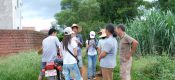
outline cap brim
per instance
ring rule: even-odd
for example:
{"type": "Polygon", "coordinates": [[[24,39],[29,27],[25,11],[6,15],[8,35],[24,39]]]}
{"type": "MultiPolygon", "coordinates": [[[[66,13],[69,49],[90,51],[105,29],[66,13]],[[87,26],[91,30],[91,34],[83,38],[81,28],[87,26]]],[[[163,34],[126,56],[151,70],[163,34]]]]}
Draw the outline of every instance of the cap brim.
{"type": "Polygon", "coordinates": [[[72,31],[68,34],[63,34],[66,35],[70,35],[75,33],[76,32],[72,31]]]}
{"type": "Polygon", "coordinates": [[[95,36],[90,36],[90,38],[95,38],[95,36]]]}

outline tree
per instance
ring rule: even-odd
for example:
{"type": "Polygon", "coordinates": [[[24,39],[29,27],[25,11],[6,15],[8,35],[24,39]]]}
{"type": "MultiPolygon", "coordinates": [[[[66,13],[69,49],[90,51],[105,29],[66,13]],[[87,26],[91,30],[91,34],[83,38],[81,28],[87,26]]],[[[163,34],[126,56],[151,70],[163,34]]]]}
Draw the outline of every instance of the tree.
{"type": "Polygon", "coordinates": [[[87,37],[90,30],[98,31],[98,30],[104,26],[104,24],[108,22],[113,23],[118,22],[123,23],[127,21],[127,19],[131,19],[138,15],[138,9],[137,11],[138,6],[143,5],[143,1],[141,0],[63,0],[61,1],[62,11],[58,13],[56,13],[55,17],[58,22],[59,25],[63,25],[70,26],[74,23],[76,23],[83,27],[82,35],[87,37]]]}
{"type": "Polygon", "coordinates": [[[84,39],[86,39],[89,33],[93,28],[94,31],[98,31],[104,24],[104,22],[100,20],[100,6],[99,2],[98,2],[95,0],[62,0],[61,4],[62,8],[62,11],[60,13],[56,13],[55,16],[56,20],[57,20],[59,25],[63,25],[70,26],[74,23],[76,23],[80,25],[83,29],[81,33],[83,34],[84,39]]]}
{"type": "Polygon", "coordinates": [[[71,11],[73,10],[67,9],[65,10],[64,10],[59,13],[55,14],[55,18],[58,22],[59,25],[65,25],[69,26],[74,23],[78,23],[79,19],[78,21],[78,14],[77,16],[76,12],[71,11]]]}
{"type": "Polygon", "coordinates": [[[104,21],[107,22],[124,22],[128,19],[132,19],[134,17],[138,14],[137,10],[138,6],[143,5],[142,3],[144,2],[141,0],[98,0],[98,1],[100,4],[100,10],[101,16],[102,16],[104,21]]]}
{"type": "Polygon", "coordinates": [[[165,11],[170,10],[174,13],[175,13],[175,0],[157,0],[157,2],[156,0],[154,4],[156,4],[156,6],[160,9],[165,11]]]}
{"type": "Polygon", "coordinates": [[[74,23],[78,23],[84,21],[82,22],[97,20],[99,19],[100,10],[99,3],[95,0],[62,0],[61,4],[62,8],[62,11],[61,12],[56,14],[55,17],[58,22],[58,24],[62,25],[66,25],[69,26],[74,23]]]}

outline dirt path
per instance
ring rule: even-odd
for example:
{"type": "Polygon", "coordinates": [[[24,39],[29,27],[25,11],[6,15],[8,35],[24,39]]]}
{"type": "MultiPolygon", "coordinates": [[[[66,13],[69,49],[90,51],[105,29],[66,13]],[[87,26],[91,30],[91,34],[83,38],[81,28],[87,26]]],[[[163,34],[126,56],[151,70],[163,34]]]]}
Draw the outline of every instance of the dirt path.
{"type": "MultiPolygon", "coordinates": [[[[87,67],[85,66],[83,66],[83,80],[87,80],[87,67]]],[[[100,77],[96,77],[96,80],[102,80],[102,78],[100,77]]]]}

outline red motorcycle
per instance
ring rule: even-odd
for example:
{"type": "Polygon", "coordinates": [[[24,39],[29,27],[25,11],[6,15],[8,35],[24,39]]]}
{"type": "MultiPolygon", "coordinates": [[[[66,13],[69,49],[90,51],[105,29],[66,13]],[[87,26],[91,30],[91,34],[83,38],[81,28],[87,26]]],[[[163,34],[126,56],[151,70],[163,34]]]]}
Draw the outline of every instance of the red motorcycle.
{"type": "Polygon", "coordinates": [[[63,60],[60,56],[59,58],[54,61],[55,62],[50,62],[46,63],[45,69],[41,70],[45,73],[45,77],[49,80],[65,80],[62,72],[63,60]]]}

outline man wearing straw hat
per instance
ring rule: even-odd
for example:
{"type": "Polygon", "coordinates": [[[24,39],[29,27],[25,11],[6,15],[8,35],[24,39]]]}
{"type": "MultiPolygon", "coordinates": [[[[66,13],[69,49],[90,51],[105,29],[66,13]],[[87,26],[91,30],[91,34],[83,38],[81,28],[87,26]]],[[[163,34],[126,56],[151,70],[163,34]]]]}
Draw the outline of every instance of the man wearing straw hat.
{"type": "Polygon", "coordinates": [[[82,65],[83,67],[82,54],[81,49],[83,45],[83,39],[81,34],[79,34],[81,31],[81,27],[79,25],[75,24],[74,23],[71,27],[74,32],[75,32],[76,40],[76,41],[78,45],[78,56],[77,56],[79,61],[78,66],[79,66],[81,75],[82,75],[82,65]]]}

